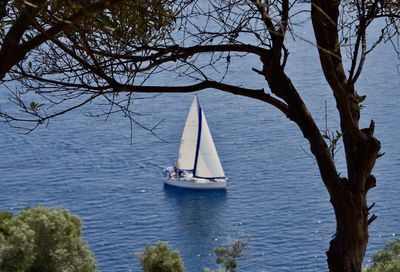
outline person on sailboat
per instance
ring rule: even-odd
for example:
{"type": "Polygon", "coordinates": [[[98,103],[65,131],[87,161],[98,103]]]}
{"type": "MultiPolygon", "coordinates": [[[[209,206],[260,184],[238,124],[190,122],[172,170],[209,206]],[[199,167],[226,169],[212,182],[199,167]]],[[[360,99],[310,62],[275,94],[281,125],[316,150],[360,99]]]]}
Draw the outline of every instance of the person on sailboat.
{"type": "Polygon", "coordinates": [[[164,174],[167,176],[169,177],[167,178],[175,178],[176,176],[176,170],[175,166],[169,166],[170,167],[166,167],[164,170],[164,174]]]}

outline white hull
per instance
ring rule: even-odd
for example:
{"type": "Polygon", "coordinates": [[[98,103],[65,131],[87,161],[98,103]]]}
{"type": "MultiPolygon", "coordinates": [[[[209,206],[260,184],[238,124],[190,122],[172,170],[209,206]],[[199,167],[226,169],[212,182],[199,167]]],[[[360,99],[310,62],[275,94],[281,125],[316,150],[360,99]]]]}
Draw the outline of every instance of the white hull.
{"type": "Polygon", "coordinates": [[[207,190],[225,190],[227,186],[227,181],[225,180],[212,181],[207,179],[193,178],[189,179],[166,179],[164,183],[171,186],[188,189],[207,190]]]}

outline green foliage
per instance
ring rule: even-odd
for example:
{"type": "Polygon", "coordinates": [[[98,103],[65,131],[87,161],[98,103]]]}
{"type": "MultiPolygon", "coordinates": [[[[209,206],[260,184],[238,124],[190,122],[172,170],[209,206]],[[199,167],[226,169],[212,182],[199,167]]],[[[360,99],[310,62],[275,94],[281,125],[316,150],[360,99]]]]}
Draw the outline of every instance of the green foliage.
{"type": "MultiPolygon", "coordinates": [[[[112,37],[108,35],[100,37],[103,39],[107,37],[114,40],[127,41],[133,41],[141,43],[148,42],[154,39],[158,39],[160,34],[171,26],[175,19],[175,16],[171,8],[173,2],[169,0],[121,0],[116,4],[108,5],[108,8],[97,14],[88,14],[88,19],[80,24],[76,25],[75,30],[78,32],[84,31],[86,38],[97,39],[101,34],[112,33],[112,37]]],[[[60,20],[67,19],[74,14],[82,10],[90,3],[94,3],[99,1],[88,0],[84,1],[79,0],[53,0],[48,2],[48,9],[52,10],[54,16],[60,20]]]]}
{"type": "Polygon", "coordinates": [[[227,272],[227,270],[223,268],[219,268],[218,270],[214,271],[208,268],[206,268],[202,271],[205,272],[227,272]]]}
{"type": "Polygon", "coordinates": [[[378,251],[373,255],[372,260],[372,265],[366,268],[363,272],[396,272],[400,271],[400,239],[396,239],[386,242],[384,249],[378,251]]]}
{"type": "MultiPolygon", "coordinates": [[[[240,240],[236,240],[232,242],[232,244],[228,247],[219,247],[215,249],[215,253],[217,257],[216,264],[221,264],[225,267],[222,269],[217,270],[216,272],[236,272],[238,264],[237,263],[237,259],[242,257],[245,256],[244,251],[245,243],[240,240]]],[[[205,268],[203,272],[213,272],[209,268],[205,268]]]]}
{"type": "Polygon", "coordinates": [[[29,106],[29,110],[33,113],[31,114],[38,115],[39,113],[39,109],[45,104],[39,104],[32,101],[33,102],[30,102],[29,106]]]}
{"type": "Polygon", "coordinates": [[[167,243],[162,242],[158,242],[155,247],[150,245],[145,248],[144,252],[138,254],[139,259],[143,268],[143,272],[184,272],[184,267],[183,262],[180,256],[179,252],[171,250],[167,243]]]}
{"type": "Polygon", "coordinates": [[[66,210],[46,208],[39,206],[32,208],[28,208],[22,211],[17,216],[13,217],[8,213],[0,212],[0,271],[5,272],[57,272],[66,271],[89,272],[96,271],[96,263],[94,257],[86,243],[81,240],[81,223],[78,217],[71,214],[66,210]]]}
{"type": "MultiPolygon", "coordinates": [[[[171,250],[167,243],[163,242],[159,242],[154,246],[148,245],[144,251],[137,254],[144,272],[180,272],[184,271],[184,265],[179,252],[171,250]]],[[[209,268],[205,268],[202,272],[233,272],[237,271],[237,259],[243,257],[245,244],[244,241],[236,240],[228,247],[219,247],[215,249],[215,253],[217,256],[216,264],[221,264],[225,267],[214,271],[209,268]]]]}
{"type": "Polygon", "coordinates": [[[135,43],[144,44],[154,40],[164,39],[164,31],[169,29],[172,25],[175,19],[175,16],[171,8],[172,1],[148,0],[145,1],[141,0],[131,1],[133,0],[126,0],[122,1],[122,5],[116,5],[111,8],[111,13],[102,13],[99,17],[101,22],[102,22],[113,30],[113,38],[125,43],[129,41],[135,43]]]}
{"type": "MultiPolygon", "coordinates": [[[[173,8],[174,1],[170,0],[120,0],[116,1],[98,0],[53,0],[49,1],[31,0],[27,6],[27,1],[21,0],[13,1],[0,1],[0,33],[7,33],[16,21],[19,15],[24,13],[28,7],[35,11],[34,19],[38,21],[43,29],[26,28],[22,40],[26,42],[40,35],[43,30],[48,29],[60,24],[60,22],[69,22],[61,29],[63,33],[57,33],[67,38],[79,39],[79,44],[84,45],[83,41],[90,43],[96,43],[97,50],[103,45],[102,49],[114,46],[120,47],[128,44],[145,44],[156,40],[160,41],[167,35],[175,21],[177,15],[173,8]],[[78,14],[79,19],[76,19],[78,14]]],[[[0,34],[0,45],[5,36],[0,34]]],[[[75,45],[75,49],[82,47],[75,45]]],[[[47,38],[51,39],[51,35],[47,38]]]]}
{"type": "Polygon", "coordinates": [[[3,227],[3,226],[5,222],[10,220],[12,218],[12,214],[8,212],[6,212],[0,211],[0,235],[1,233],[5,234],[5,227],[3,227]]]}
{"type": "Polygon", "coordinates": [[[244,254],[243,250],[245,245],[242,241],[238,240],[236,240],[228,247],[219,247],[215,249],[215,252],[217,256],[217,261],[216,259],[217,264],[223,264],[227,271],[231,272],[235,272],[237,268],[237,259],[244,256],[244,254]]]}

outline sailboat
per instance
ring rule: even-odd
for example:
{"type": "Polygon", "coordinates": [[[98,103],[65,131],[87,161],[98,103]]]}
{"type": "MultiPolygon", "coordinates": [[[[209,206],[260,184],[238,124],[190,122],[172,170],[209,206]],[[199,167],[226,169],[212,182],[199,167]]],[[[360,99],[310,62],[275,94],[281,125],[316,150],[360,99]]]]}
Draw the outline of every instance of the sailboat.
{"type": "Polygon", "coordinates": [[[176,165],[165,168],[164,171],[166,177],[165,184],[177,187],[191,189],[226,189],[227,181],[209,129],[204,112],[201,107],[197,95],[193,99],[189,113],[187,117],[184,129],[182,135],[178,158],[176,165]]]}

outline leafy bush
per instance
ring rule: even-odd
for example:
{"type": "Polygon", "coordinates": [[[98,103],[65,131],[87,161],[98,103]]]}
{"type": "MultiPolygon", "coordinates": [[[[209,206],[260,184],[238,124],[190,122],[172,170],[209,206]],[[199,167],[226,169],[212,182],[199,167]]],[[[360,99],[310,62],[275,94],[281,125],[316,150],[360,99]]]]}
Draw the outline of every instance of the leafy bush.
{"type": "MultiPolygon", "coordinates": [[[[217,270],[217,272],[236,272],[238,264],[237,263],[237,259],[242,257],[245,256],[244,251],[245,243],[240,240],[236,240],[232,242],[230,246],[226,247],[218,247],[215,249],[215,253],[217,257],[216,262],[217,264],[221,264],[225,267],[222,269],[217,270]]],[[[204,272],[213,272],[209,268],[205,268],[204,272]]]]}
{"type": "Polygon", "coordinates": [[[368,267],[363,271],[368,272],[400,272],[400,239],[395,239],[385,243],[385,245],[383,249],[373,254],[372,259],[372,265],[368,267]]]}
{"type": "Polygon", "coordinates": [[[162,242],[158,242],[155,247],[150,245],[145,248],[144,252],[138,254],[138,256],[144,272],[184,272],[184,267],[183,262],[180,255],[178,251],[172,251],[166,243],[162,242]]]}
{"type": "Polygon", "coordinates": [[[96,262],[87,244],[81,238],[81,223],[79,218],[71,214],[67,210],[46,208],[39,206],[32,208],[28,208],[20,212],[17,216],[13,217],[10,213],[0,212],[0,271],[5,272],[59,272],[64,271],[89,272],[96,271],[96,262]]]}

